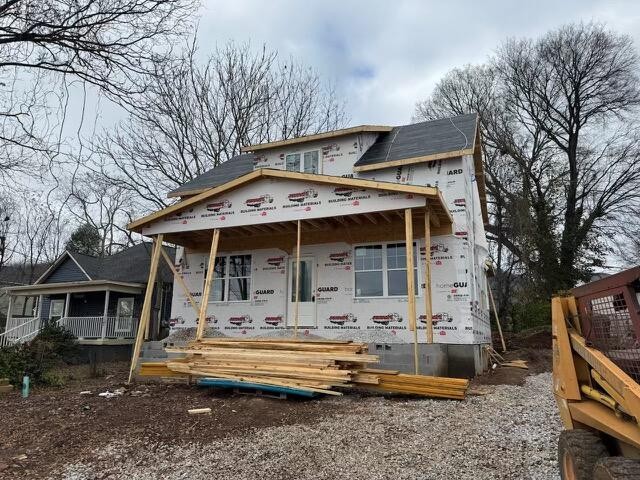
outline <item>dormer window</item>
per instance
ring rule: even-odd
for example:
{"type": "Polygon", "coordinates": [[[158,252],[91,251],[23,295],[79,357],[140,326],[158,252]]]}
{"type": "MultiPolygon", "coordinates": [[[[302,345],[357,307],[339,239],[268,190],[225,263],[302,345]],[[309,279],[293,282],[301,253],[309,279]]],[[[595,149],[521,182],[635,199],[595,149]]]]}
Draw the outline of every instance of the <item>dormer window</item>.
{"type": "Polygon", "coordinates": [[[319,173],[319,150],[308,151],[308,152],[288,154],[286,156],[286,170],[288,171],[308,173],[319,173]]]}

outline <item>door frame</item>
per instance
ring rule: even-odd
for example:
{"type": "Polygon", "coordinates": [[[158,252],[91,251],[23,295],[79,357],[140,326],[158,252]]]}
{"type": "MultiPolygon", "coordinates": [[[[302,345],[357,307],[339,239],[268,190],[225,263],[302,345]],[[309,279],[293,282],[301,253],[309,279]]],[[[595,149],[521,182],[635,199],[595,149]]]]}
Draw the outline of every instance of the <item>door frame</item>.
{"type": "MultiPolygon", "coordinates": [[[[299,308],[304,304],[311,303],[311,312],[313,319],[312,323],[306,324],[300,323],[300,319],[297,327],[302,328],[317,327],[317,308],[315,299],[316,295],[317,265],[315,255],[300,255],[300,261],[309,260],[311,261],[312,268],[311,281],[311,293],[313,300],[310,302],[299,302],[299,308]]],[[[296,261],[296,257],[289,257],[287,266],[289,273],[287,276],[286,303],[286,323],[287,327],[294,327],[295,302],[291,300],[293,292],[293,282],[295,278],[295,270],[292,265],[296,261]]],[[[301,313],[299,309],[299,317],[301,313]]]]}

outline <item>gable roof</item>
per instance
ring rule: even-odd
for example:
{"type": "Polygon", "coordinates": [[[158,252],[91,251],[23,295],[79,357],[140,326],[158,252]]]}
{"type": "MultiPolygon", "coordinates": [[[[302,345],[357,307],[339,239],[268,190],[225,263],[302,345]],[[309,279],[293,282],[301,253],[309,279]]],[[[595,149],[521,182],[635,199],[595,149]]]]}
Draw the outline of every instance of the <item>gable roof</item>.
{"type": "MultiPolygon", "coordinates": [[[[66,251],[58,257],[55,261],[34,284],[41,284],[67,259],[73,260],[87,277],[87,281],[112,281],[134,283],[146,283],[148,279],[152,245],[150,242],[143,242],[109,256],[99,257],[66,251]]],[[[164,282],[171,282],[173,277],[169,269],[163,263],[159,265],[158,275],[164,282]]],[[[171,258],[175,258],[175,249],[164,247],[171,258]]]]}
{"type": "Polygon", "coordinates": [[[354,171],[363,171],[447,158],[473,154],[475,146],[478,115],[473,113],[454,117],[423,122],[396,127],[392,131],[380,135],[376,141],[354,165],[354,171]]]}
{"type": "Polygon", "coordinates": [[[167,197],[173,197],[191,195],[200,193],[205,189],[215,187],[253,171],[256,155],[250,153],[235,156],[216,167],[200,175],[168,193],[167,197]]]}
{"type": "Polygon", "coordinates": [[[299,143],[303,143],[331,138],[358,133],[371,132],[389,132],[394,128],[390,126],[370,125],[361,125],[359,126],[346,128],[315,134],[302,136],[284,140],[265,143],[243,147],[241,148],[241,152],[251,152],[281,147],[299,143]]]}
{"type": "Polygon", "coordinates": [[[422,186],[370,180],[355,178],[349,178],[323,175],[262,168],[246,174],[238,178],[193,196],[127,224],[127,229],[140,233],[143,227],[161,218],[183,210],[217,195],[237,188],[259,179],[268,178],[302,180],[313,183],[350,186],[358,188],[372,189],[416,194],[432,199],[435,214],[442,218],[443,223],[448,224],[452,223],[452,217],[446,206],[440,191],[435,187],[422,186]]]}

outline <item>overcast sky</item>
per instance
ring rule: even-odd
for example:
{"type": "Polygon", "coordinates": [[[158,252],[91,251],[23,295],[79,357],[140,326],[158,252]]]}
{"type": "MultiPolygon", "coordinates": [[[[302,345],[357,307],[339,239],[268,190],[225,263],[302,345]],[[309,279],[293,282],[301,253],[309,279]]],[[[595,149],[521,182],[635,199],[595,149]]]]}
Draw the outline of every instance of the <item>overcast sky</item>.
{"type": "Polygon", "coordinates": [[[507,37],[534,37],[565,23],[582,20],[604,22],[612,29],[633,35],[636,45],[640,47],[640,1],[625,1],[557,0],[553,1],[431,0],[358,1],[234,0],[204,0],[199,34],[202,51],[229,40],[240,42],[249,40],[257,46],[265,43],[285,57],[291,55],[315,68],[319,73],[335,82],[347,101],[347,110],[351,124],[375,123],[386,124],[400,124],[410,121],[416,100],[427,96],[439,78],[450,69],[464,64],[481,62],[507,37]]]}

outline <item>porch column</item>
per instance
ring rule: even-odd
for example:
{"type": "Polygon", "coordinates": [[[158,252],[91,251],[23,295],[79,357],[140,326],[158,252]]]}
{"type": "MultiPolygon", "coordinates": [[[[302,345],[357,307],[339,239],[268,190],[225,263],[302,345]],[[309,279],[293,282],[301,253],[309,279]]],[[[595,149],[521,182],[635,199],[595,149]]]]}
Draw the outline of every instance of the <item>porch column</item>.
{"type": "Polygon", "coordinates": [[[200,340],[204,334],[206,321],[206,315],[209,295],[215,274],[215,259],[217,252],[219,240],[220,232],[218,229],[214,229],[212,239],[208,263],[207,278],[206,277],[203,293],[201,299],[196,336],[196,340],[200,340]]]}
{"type": "Polygon", "coordinates": [[[9,301],[7,311],[6,324],[5,328],[7,329],[9,328],[12,316],[12,312],[14,296],[11,294],[9,294],[9,301]]]}
{"type": "Polygon", "coordinates": [[[105,291],[105,299],[103,313],[103,318],[102,327],[101,338],[103,339],[106,337],[108,308],[110,296],[110,290],[108,289],[106,290],[105,291]]]}
{"type": "Polygon", "coordinates": [[[433,332],[432,309],[431,271],[431,234],[430,227],[431,217],[428,205],[425,210],[425,222],[424,226],[425,232],[425,301],[425,307],[426,327],[427,343],[433,343],[433,332]]]}
{"type": "Polygon", "coordinates": [[[406,247],[406,261],[407,283],[408,309],[408,318],[409,328],[413,331],[414,349],[414,362],[415,374],[419,374],[419,360],[418,349],[417,326],[415,298],[414,269],[413,227],[412,216],[412,209],[405,209],[405,225],[406,247]]]}
{"type": "Polygon", "coordinates": [[[66,295],[64,311],[63,317],[65,318],[68,317],[69,312],[70,304],[71,293],[67,293],[66,295]]]}
{"type": "Polygon", "coordinates": [[[149,319],[153,293],[153,286],[156,277],[160,254],[161,247],[163,239],[163,234],[158,234],[154,241],[154,246],[151,257],[148,282],[147,283],[142,311],[140,317],[136,338],[133,350],[128,383],[132,380],[133,373],[136,367],[143,340],[143,336],[149,319]]]}
{"type": "Polygon", "coordinates": [[[297,235],[296,258],[296,266],[295,289],[295,296],[294,319],[294,337],[297,337],[298,333],[299,313],[299,292],[300,270],[300,257],[301,235],[301,222],[299,219],[297,222],[297,235]]]}
{"type": "Polygon", "coordinates": [[[42,305],[44,296],[42,294],[38,296],[38,300],[37,313],[36,318],[42,318],[42,305]]]}

